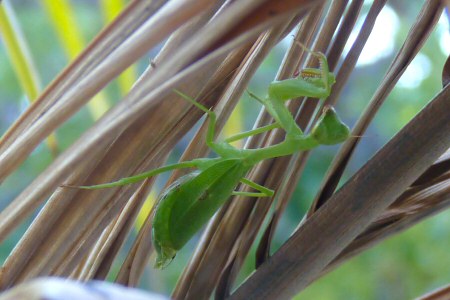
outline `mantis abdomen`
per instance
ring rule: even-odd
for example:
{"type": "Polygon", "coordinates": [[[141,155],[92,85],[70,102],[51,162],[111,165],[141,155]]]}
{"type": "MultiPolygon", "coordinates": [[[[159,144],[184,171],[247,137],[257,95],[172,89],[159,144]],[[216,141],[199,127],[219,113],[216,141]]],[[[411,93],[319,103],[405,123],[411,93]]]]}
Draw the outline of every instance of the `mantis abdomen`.
{"type": "Polygon", "coordinates": [[[200,230],[204,225],[225,202],[234,191],[239,182],[249,169],[240,159],[228,159],[216,163],[202,171],[191,173],[182,177],[172,184],[162,195],[155,212],[153,223],[153,240],[158,255],[155,266],[162,268],[166,266],[174,257],[177,251],[183,247],[191,238],[194,234],[200,230]]]}

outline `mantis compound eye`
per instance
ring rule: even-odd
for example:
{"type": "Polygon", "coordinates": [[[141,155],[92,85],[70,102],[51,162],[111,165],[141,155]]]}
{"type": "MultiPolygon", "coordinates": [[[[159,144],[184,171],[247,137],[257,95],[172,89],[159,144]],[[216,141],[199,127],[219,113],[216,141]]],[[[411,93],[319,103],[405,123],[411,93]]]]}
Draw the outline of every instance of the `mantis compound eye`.
{"type": "Polygon", "coordinates": [[[342,122],[336,113],[336,112],[332,106],[325,106],[325,107],[321,116],[314,127],[311,132],[312,137],[317,140],[321,144],[328,145],[332,145],[340,143],[344,141],[349,137],[350,131],[347,125],[342,122]]]}

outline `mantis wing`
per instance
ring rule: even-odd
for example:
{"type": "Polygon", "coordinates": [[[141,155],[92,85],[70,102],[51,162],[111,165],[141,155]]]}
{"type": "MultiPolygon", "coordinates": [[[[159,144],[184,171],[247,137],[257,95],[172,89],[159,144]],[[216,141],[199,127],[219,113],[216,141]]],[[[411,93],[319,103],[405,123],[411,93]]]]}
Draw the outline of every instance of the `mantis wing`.
{"type": "Polygon", "coordinates": [[[211,166],[199,172],[189,174],[182,177],[168,188],[163,194],[155,213],[153,224],[153,242],[158,253],[158,257],[156,263],[156,267],[163,268],[172,260],[178,250],[182,248],[191,238],[214,214],[229,197],[239,182],[248,170],[248,166],[243,165],[241,159],[229,159],[219,161],[211,166]]]}

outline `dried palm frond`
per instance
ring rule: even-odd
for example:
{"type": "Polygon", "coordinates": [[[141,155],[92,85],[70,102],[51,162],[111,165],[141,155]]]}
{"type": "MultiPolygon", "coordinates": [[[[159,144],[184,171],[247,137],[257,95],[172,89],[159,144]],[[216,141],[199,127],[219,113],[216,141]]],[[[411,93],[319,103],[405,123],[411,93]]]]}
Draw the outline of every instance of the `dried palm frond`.
{"type": "MultiPolygon", "coordinates": [[[[271,49],[298,26],[294,38],[275,79],[291,78],[299,68],[316,65],[314,59],[306,56],[299,42],[314,50],[327,54],[330,68],[338,77],[330,98],[323,104],[313,99],[295,99],[288,104],[301,128],[307,130],[316,120],[321,105],[336,104],[386,0],[374,1],[355,42],[347,55],[343,58],[343,49],[360,13],[364,1],[320,1],[300,0],[278,1],[267,0],[215,1],[182,0],[174,1],[142,1],[134,0],[44,92],[34,104],[17,120],[0,141],[0,181],[9,176],[47,136],[74,114],[107,84],[148,51],[164,41],[164,46],[128,94],[55,161],[0,213],[0,237],[2,241],[42,204],[38,214],[4,264],[0,277],[1,288],[8,288],[38,276],[62,276],[79,280],[106,279],[119,252],[129,235],[137,216],[155,179],[118,188],[90,191],[61,188],[61,184],[84,185],[112,181],[163,165],[174,146],[202,117],[202,113],[174,93],[173,88],[193,97],[206,106],[213,107],[218,116],[218,132],[223,127],[254,73],[271,49]]],[[[217,298],[286,298],[294,295],[316,279],[349,258],[389,236],[447,207],[449,202],[450,168],[448,153],[437,160],[450,146],[448,61],[443,73],[444,88],[424,109],[337,192],[336,188],[355,148],[378,109],[429,36],[443,10],[444,1],[427,1],[375,94],[353,130],[354,137],[346,142],[336,157],[308,214],[288,241],[271,257],[270,247],[274,233],[309,156],[309,152],[265,161],[251,171],[248,178],[277,191],[276,204],[268,199],[245,199],[241,196],[231,198],[211,220],[192,258],[180,278],[172,296],[177,299],[208,299],[215,290],[217,298]],[[233,293],[232,288],[246,258],[273,206],[275,210],[269,218],[257,251],[257,270],[233,293]]],[[[137,285],[152,253],[151,238],[151,211],[121,266],[116,281],[129,286],[137,285]]],[[[197,132],[181,159],[186,160],[207,155],[209,150],[203,142],[206,129],[205,122],[197,132]]],[[[265,147],[279,142],[284,134],[280,129],[248,139],[246,148],[265,147]]],[[[270,116],[262,110],[254,127],[270,124],[270,116]]],[[[180,176],[182,172],[173,172],[168,184],[180,176]]]]}

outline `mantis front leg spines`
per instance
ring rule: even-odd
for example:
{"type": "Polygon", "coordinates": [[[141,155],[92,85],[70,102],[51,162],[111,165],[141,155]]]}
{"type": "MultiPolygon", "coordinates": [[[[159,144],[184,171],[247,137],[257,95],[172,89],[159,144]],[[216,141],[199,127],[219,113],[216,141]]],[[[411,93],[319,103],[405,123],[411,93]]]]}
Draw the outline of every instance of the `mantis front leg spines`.
{"type": "Polygon", "coordinates": [[[303,134],[288,110],[285,105],[285,101],[302,97],[308,97],[320,99],[324,99],[328,97],[331,91],[331,87],[335,82],[335,78],[334,74],[329,72],[326,56],[318,52],[313,52],[300,44],[305,50],[309,52],[319,60],[320,69],[308,68],[300,71],[298,77],[279,81],[274,81],[269,85],[267,98],[261,99],[252,94],[251,95],[265,106],[268,111],[286,132],[288,136],[290,135],[297,136],[303,134]]]}
{"type": "Polygon", "coordinates": [[[223,203],[233,194],[255,197],[269,197],[273,195],[273,191],[248,180],[244,178],[250,169],[259,162],[266,159],[289,155],[297,152],[314,148],[322,144],[329,145],[339,143],[349,137],[349,129],[338,117],[335,111],[331,108],[326,108],[323,112],[317,123],[309,134],[304,134],[297,124],[285,105],[286,100],[302,97],[326,98],[330,93],[331,87],[335,80],[334,75],[328,71],[328,66],[324,54],[313,53],[321,62],[321,67],[317,69],[304,69],[297,78],[273,82],[268,89],[268,96],[262,100],[253,95],[262,104],[275,121],[273,124],[242,133],[223,141],[214,141],[216,117],[215,113],[179,91],[174,91],[179,95],[207,114],[209,122],[206,137],[206,144],[219,156],[215,158],[202,158],[163,167],[111,183],[79,187],[86,189],[113,187],[135,182],[161,173],[179,168],[194,168],[198,170],[177,180],[162,193],[156,208],[152,226],[153,242],[158,255],[155,267],[164,268],[173,258],[178,250],[182,248],[186,243],[214,214],[223,203]],[[285,140],[278,144],[258,149],[238,149],[228,143],[232,141],[244,138],[270,130],[276,128],[282,128],[286,133],[285,140]],[[241,183],[246,184],[259,192],[239,192],[234,190],[241,183]]]}

